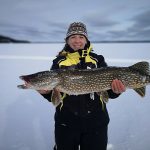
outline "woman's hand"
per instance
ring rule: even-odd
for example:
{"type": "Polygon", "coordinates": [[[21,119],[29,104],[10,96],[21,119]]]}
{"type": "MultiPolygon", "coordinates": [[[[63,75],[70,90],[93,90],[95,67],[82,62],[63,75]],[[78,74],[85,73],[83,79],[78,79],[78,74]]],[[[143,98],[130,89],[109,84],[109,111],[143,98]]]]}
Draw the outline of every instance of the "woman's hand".
{"type": "Polygon", "coordinates": [[[126,91],[126,87],[125,86],[120,80],[116,79],[115,78],[112,82],[111,87],[112,87],[112,91],[117,94],[119,94],[126,91]]]}

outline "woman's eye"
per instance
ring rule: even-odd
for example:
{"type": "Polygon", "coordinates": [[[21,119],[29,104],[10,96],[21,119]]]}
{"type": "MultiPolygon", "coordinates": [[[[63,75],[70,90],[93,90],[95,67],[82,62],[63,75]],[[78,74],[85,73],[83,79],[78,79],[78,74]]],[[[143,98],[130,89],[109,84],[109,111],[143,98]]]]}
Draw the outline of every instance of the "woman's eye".
{"type": "Polygon", "coordinates": [[[76,36],[71,36],[71,39],[74,39],[75,37],[76,36]]]}

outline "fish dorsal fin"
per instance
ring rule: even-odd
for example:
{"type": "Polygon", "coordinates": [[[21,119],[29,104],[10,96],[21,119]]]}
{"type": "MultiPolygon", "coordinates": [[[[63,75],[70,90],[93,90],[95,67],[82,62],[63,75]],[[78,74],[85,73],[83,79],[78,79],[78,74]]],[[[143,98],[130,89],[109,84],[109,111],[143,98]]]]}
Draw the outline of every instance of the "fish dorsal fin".
{"type": "Polygon", "coordinates": [[[134,89],[141,97],[144,97],[146,92],[146,87],[140,87],[142,88],[138,88],[134,89]]]}
{"type": "Polygon", "coordinates": [[[145,61],[141,61],[143,62],[139,62],[129,67],[130,68],[137,70],[147,75],[149,75],[150,71],[149,73],[149,63],[145,61]]]}

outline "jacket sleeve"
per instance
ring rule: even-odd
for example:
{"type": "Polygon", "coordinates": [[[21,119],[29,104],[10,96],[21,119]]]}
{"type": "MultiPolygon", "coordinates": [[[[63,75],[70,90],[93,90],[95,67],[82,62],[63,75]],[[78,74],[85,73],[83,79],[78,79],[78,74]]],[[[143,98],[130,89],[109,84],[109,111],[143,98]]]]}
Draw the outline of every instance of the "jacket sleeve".
{"type": "MultiPolygon", "coordinates": [[[[105,61],[104,57],[102,55],[98,55],[98,61],[97,66],[98,68],[103,67],[107,67],[108,66],[106,62],[105,61]]],[[[107,91],[109,96],[109,98],[113,99],[117,98],[120,94],[118,94],[114,93],[111,89],[107,91]]]]}

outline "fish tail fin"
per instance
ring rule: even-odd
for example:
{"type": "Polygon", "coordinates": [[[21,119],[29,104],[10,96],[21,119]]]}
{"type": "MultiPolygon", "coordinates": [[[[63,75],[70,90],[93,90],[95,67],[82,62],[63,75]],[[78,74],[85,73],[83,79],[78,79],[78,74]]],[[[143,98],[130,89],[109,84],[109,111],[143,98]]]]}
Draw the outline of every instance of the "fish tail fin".
{"type": "MultiPolygon", "coordinates": [[[[145,84],[146,83],[150,84],[150,70],[149,66],[150,68],[149,63],[150,62],[144,61],[140,62],[139,62],[129,67],[130,68],[138,71],[145,75],[145,79],[144,77],[145,84]]],[[[143,87],[133,89],[142,97],[144,97],[146,92],[146,87],[145,86],[143,87]]]]}
{"type": "Polygon", "coordinates": [[[146,87],[144,87],[146,86],[134,89],[141,97],[144,97],[146,92],[146,87]]]}
{"type": "Polygon", "coordinates": [[[143,62],[139,62],[129,67],[130,68],[137,70],[147,75],[150,75],[149,64],[149,62],[145,61],[141,61],[143,62]]]}

